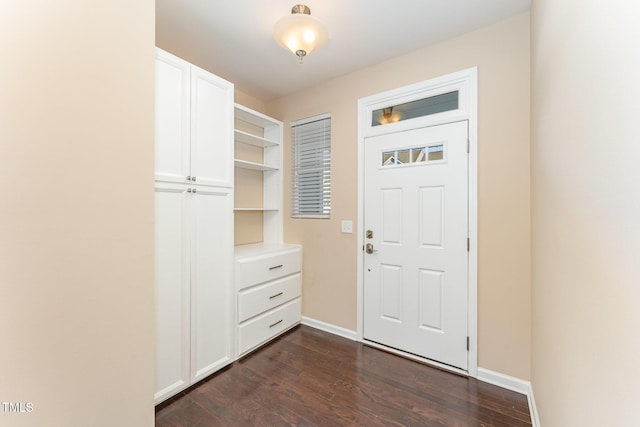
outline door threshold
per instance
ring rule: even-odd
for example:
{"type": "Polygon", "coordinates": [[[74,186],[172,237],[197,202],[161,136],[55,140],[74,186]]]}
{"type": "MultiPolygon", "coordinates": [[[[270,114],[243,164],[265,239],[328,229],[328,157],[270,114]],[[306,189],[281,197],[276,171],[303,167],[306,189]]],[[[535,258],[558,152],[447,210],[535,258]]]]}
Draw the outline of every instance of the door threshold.
{"type": "Polygon", "coordinates": [[[390,353],[424,364],[461,376],[468,377],[470,376],[468,371],[426,358],[391,347],[386,346],[363,338],[362,343],[368,346],[390,353]]]}

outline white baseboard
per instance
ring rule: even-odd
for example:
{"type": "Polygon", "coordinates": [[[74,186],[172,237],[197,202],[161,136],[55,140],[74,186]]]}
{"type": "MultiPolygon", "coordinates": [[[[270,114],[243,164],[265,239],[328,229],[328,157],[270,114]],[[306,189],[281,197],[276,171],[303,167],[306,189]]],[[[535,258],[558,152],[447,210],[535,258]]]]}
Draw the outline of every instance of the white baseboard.
{"type": "Polygon", "coordinates": [[[532,426],[535,427],[540,427],[540,420],[538,414],[537,408],[534,397],[533,389],[531,384],[529,384],[529,393],[527,394],[530,411],[532,422],[532,426]]]}
{"type": "Polygon", "coordinates": [[[507,389],[523,394],[527,395],[528,391],[530,388],[530,383],[527,381],[500,373],[479,367],[477,379],[481,381],[489,383],[507,389]]]}
{"type": "Polygon", "coordinates": [[[532,424],[533,427],[540,427],[537,409],[535,402],[532,386],[530,382],[517,378],[479,367],[477,379],[481,381],[523,394],[527,396],[532,424]]]}
{"type": "Polygon", "coordinates": [[[357,340],[357,335],[356,331],[354,331],[324,322],[318,320],[303,316],[301,322],[304,325],[312,327],[317,329],[355,341],[357,340]]]}

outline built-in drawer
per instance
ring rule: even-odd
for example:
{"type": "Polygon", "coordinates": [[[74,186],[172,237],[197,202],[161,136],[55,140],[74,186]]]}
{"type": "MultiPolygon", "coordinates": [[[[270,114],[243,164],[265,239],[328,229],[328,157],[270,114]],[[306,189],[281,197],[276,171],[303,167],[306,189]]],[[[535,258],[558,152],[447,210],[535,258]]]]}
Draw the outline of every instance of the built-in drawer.
{"type": "Polygon", "coordinates": [[[294,248],[281,251],[240,258],[236,258],[236,284],[238,290],[248,287],[280,278],[301,271],[302,258],[300,248],[294,248]]]}
{"type": "Polygon", "coordinates": [[[298,273],[270,282],[240,291],[238,295],[238,321],[242,322],[261,313],[276,307],[301,295],[301,274],[298,273]]]}
{"type": "Polygon", "coordinates": [[[244,323],[239,326],[238,341],[238,354],[241,355],[253,349],[286,330],[300,321],[301,317],[301,302],[300,297],[274,309],[244,323]]]}

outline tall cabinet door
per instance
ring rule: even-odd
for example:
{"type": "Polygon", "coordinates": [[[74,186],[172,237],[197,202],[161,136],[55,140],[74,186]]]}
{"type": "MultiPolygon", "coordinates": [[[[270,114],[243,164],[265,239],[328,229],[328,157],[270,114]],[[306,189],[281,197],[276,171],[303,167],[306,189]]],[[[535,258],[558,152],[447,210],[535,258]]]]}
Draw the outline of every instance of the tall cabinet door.
{"type": "Polygon", "coordinates": [[[189,246],[186,239],[188,234],[187,209],[188,200],[185,186],[168,183],[156,183],[155,192],[155,268],[156,286],[155,290],[156,368],[155,400],[160,401],[187,387],[190,383],[189,358],[190,328],[190,287],[189,246]]]}
{"type": "Polygon", "coordinates": [[[193,225],[191,248],[191,326],[191,375],[194,383],[233,361],[233,311],[234,302],[232,289],[233,233],[233,194],[229,189],[205,187],[199,186],[191,197],[193,225]]]}
{"type": "Polygon", "coordinates": [[[163,401],[233,361],[234,309],[232,272],[233,258],[233,85],[158,48],[156,64],[155,238],[156,312],[156,404],[163,401]]]}
{"type": "Polygon", "coordinates": [[[186,182],[186,176],[190,175],[190,85],[191,71],[190,64],[161,50],[157,50],[156,60],[155,121],[155,179],[170,182],[186,182]]]}
{"type": "Polygon", "coordinates": [[[197,178],[196,184],[229,187],[233,186],[233,105],[234,99],[233,84],[194,66],[191,72],[191,175],[197,178]]]}

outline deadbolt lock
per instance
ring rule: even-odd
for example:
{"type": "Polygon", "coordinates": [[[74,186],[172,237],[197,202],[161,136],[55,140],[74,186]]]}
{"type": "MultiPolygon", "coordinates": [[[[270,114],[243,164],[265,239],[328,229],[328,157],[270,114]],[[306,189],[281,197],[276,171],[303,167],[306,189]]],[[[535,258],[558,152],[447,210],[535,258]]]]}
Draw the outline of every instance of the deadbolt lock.
{"type": "Polygon", "coordinates": [[[366,238],[368,239],[372,239],[373,237],[373,230],[366,230],[366,238]]]}

